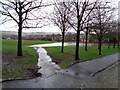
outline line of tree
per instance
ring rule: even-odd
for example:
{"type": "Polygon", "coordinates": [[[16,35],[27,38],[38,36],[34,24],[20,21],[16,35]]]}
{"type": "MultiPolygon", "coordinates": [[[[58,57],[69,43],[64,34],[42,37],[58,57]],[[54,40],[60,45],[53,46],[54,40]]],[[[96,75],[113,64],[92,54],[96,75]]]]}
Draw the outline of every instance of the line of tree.
{"type": "Polygon", "coordinates": [[[75,0],[74,1],[66,2],[58,2],[59,7],[56,5],[55,4],[55,9],[53,15],[52,20],[54,23],[55,24],[61,29],[62,33],[62,39],[63,37],[62,44],[62,52],[63,54],[64,41],[65,31],[67,31],[70,27],[70,29],[73,28],[76,32],[77,33],[76,40],[76,45],[75,56],[75,60],[79,60],[79,46],[80,32],[83,31],[83,26],[86,22],[87,19],[85,19],[89,17],[89,15],[94,8],[96,4],[96,2],[94,2],[90,3],[89,0],[83,0],[82,2],[79,0],[75,1],[75,0]],[[56,9],[57,7],[57,11],[56,9]]]}
{"type": "Polygon", "coordinates": [[[97,5],[91,14],[93,20],[92,21],[92,25],[93,29],[97,36],[98,42],[99,55],[103,54],[102,53],[102,46],[103,34],[110,30],[109,27],[109,22],[113,21],[112,20],[114,8],[111,8],[109,5],[108,7],[109,3],[110,2],[97,2],[97,5]]]}
{"type": "MultiPolygon", "coordinates": [[[[95,2],[91,2],[88,0],[81,0],[83,1],[77,0],[78,1],[72,0],[74,1],[66,2],[61,2],[65,4],[58,7],[60,8],[57,9],[63,8],[69,11],[70,12],[65,14],[63,13],[57,13],[58,18],[60,14],[64,16],[65,15],[69,17],[66,20],[66,24],[69,24],[71,27],[72,28],[76,31],[77,35],[76,36],[76,45],[75,56],[75,60],[79,60],[79,47],[80,37],[80,33],[81,31],[85,32],[86,39],[85,46],[85,51],[89,50],[87,49],[88,35],[90,32],[94,32],[96,34],[98,42],[98,45],[99,55],[103,54],[102,53],[102,47],[103,35],[111,30],[111,27],[109,27],[109,23],[112,22],[113,17],[114,13],[114,11],[115,9],[109,6],[110,2],[104,2],[96,0],[95,2]]],[[[114,45],[113,47],[115,47],[115,44],[118,42],[118,48],[119,46],[119,42],[117,41],[115,41],[116,38],[114,38],[114,45]]],[[[60,24],[63,22],[59,20],[60,21],[59,24],[60,24]]],[[[61,18],[61,19],[65,19],[63,18],[65,17],[61,18]]],[[[63,50],[63,46],[62,44],[62,48],[63,50]]],[[[64,35],[61,36],[64,37],[64,35]]],[[[60,5],[60,2],[59,3],[60,5]]]]}
{"type": "Polygon", "coordinates": [[[117,48],[119,48],[119,42],[120,44],[119,40],[120,40],[119,34],[120,36],[119,29],[117,21],[114,21],[108,24],[110,25],[107,27],[111,27],[108,29],[110,30],[106,32],[104,36],[106,40],[107,38],[108,42],[107,40],[108,44],[108,48],[110,48],[111,44],[113,44],[113,48],[115,48],[117,44],[117,48]]]}
{"type": "Polygon", "coordinates": [[[75,56],[75,60],[80,60],[79,55],[80,32],[84,32],[86,37],[85,46],[85,51],[88,51],[87,45],[88,41],[88,35],[91,33],[95,33],[97,37],[98,42],[98,46],[99,54],[100,56],[102,53],[102,42],[104,38],[104,35],[107,34],[108,42],[108,48],[110,48],[110,42],[113,38],[114,46],[113,46],[115,49],[116,43],[119,48],[119,33],[117,32],[118,29],[115,23],[111,22],[113,21],[114,9],[109,6],[110,3],[108,2],[104,2],[96,0],[97,1],[91,2],[89,1],[91,0],[75,0],[67,2],[62,2],[64,1],[57,2],[57,1],[51,4],[46,4],[48,5],[43,4],[42,0],[3,0],[5,1],[0,1],[0,14],[6,16],[3,20],[2,24],[3,23],[4,23],[11,20],[15,21],[18,27],[18,56],[22,56],[22,30],[25,28],[29,29],[30,28],[40,28],[45,25],[40,23],[44,23],[43,20],[47,18],[48,19],[61,30],[62,38],[62,44],[61,53],[65,52],[64,51],[64,42],[66,31],[67,33],[70,29],[74,29],[76,32],[76,43],[75,56]],[[49,15],[47,17],[45,16],[41,16],[41,10],[48,6],[53,6],[54,8],[53,12],[49,15]],[[114,37],[111,38],[111,34],[113,34],[114,32],[114,37]],[[113,30],[114,27],[116,27],[117,28],[113,30]]]}
{"type": "Polygon", "coordinates": [[[80,32],[83,31],[83,26],[86,22],[86,20],[89,16],[92,11],[96,5],[96,2],[91,2],[88,0],[81,0],[83,1],[78,0],[76,1],[71,2],[72,6],[73,6],[72,9],[73,7],[72,13],[72,17],[68,20],[70,21],[68,21],[71,26],[75,29],[77,34],[76,39],[76,45],[75,56],[75,60],[79,60],[80,59],[79,56],[79,45],[80,41],[79,43],[80,39],[79,41],[80,37],[80,32]]]}

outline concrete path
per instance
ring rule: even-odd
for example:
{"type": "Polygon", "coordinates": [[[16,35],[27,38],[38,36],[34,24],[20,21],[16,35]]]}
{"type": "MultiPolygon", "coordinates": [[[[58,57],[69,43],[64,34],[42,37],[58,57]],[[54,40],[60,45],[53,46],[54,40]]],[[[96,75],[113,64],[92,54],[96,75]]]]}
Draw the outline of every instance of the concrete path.
{"type": "Polygon", "coordinates": [[[25,80],[9,81],[3,83],[3,88],[80,88],[84,86],[84,80],[86,80],[86,79],[91,77],[92,74],[105,68],[119,61],[118,54],[112,54],[114,55],[109,55],[104,57],[95,59],[88,61],[80,63],[75,64],[65,69],[60,70],[55,74],[51,75],[47,77],[40,77],[35,79],[25,80]]]}

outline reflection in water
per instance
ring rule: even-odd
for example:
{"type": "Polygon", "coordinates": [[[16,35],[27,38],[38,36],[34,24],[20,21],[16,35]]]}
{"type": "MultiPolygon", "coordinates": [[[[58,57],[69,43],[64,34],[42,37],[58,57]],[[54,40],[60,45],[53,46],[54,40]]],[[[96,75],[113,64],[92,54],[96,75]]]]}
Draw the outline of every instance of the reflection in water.
{"type": "MultiPolygon", "coordinates": [[[[56,73],[57,72],[59,72],[57,71],[61,69],[59,65],[58,65],[51,61],[53,60],[51,58],[48,54],[47,56],[47,51],[43,48],[41,47],[50,47],[57,46],[61,46],[62,44],[60,41],[59,43],[55,43],[43,44],[32,45],[29,47],[34,47],[37,51],[39,57],[38,60],[38,65],[37,63],[38,67],[39,68],[40,68],[38,71],[38,73],[42,73],[43,75],[43,76],[47,77],[56,73]]],[[[77,44],[74,42],[66,42],[65,41],[64,46],[74,46],[77,44]]],[[[88,46],[93,46],[97,44],[92,44],[88,43],[88,46]]],[[[84,46],[84,43],[81,43],[78,45],[83,46],[84,46]]]]}
{"type": "MultiPolygon", "coordinates": [[[[60,42],[56,43],[43,44],[32,45],[29,47],[50,47],[57,46],[61,46],[63,44],[60,42]]],[[[66,42],[65,41],[64,46],[75,46],[77,44],[74,42],[66,42]]],[[[93,46],[98,45],[93,43],[88,43],[88,46],[93,46]]],[[[84,46],[85,44],[84,43],[80,43],[79,46],[84,46]]]]}
{"type": "Polygon", "coordinates": [[[42,73],[45,77],[55,74],[57,71],[58,70],[62,69],[58,66],[58,65],[53,62],[52,61],[51,57],[47,55],[47,51],[43,48],[34,48],[36,49],[39,56],[38,61],[38,65],[37,63],[38,67],[38,68],[42,68],[38,70],[38,73],[42,73]]]}

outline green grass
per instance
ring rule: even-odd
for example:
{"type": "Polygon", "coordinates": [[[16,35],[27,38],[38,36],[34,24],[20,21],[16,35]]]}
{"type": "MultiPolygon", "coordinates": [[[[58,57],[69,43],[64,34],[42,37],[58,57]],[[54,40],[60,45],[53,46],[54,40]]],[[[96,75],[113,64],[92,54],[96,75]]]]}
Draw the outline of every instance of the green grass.
{"type": "Polygon", "coordinates": [[[23,55],[22,57],[18,57],[17,54],[17,40],[2,40],[2,50],[3,58],[6,57],[8,64],[3,65],[2,70],[2,78],[5,79],[19,79],[32,78],[32,77],[27,75],[25,71],[25,68],[34,67],[35,67],[36,64],[37,66],[38,58],[36,51],[32,48],[30,47],[26,47],[26,46],[35,44],[39,44],[52,43],[51,41],[41,41],[35,40],[37,41],[29,40],[23,40],[23,55]]]}
{"type": "MultiPolygon", "coordinates": [[[[9,59],[9,64],[7,64],[3,65],[2,71],[3,70],[2,74],[2,78],[5,79],[19,79],[34,78],[32,77],[27,75],[25,69],[25,68],[34,67],[35,67],[36,64],[37,66],[38,58],[38,57],[35,50],[33,48],[27,47],[26,46],[35,44],[39,44],[52,43],[51,41],[39,41],[35,40],[37,41],[27,40],[23,40],[23,55],[22,57],[18,57],[17,54],[17,40],[2,40],[2,49],[3,57],[5,53],[5,56],[8,58],[7,62],[9,59]],[[13,59],[10,59],[11,55],[13,59]],[[7,53],[9,54],[7,56],[6,52],[7,53]],[[9,53],[11,54],[10,56],[9,53]]],[[[50,47],[45,49],[47,50],[49,55],[52,57],[53,61],[58,62],[60,63],[58,63],[62,69],[63,68],[64,68],[76,62],[78,62],[74,60],[75,54],[75,46],[67,46],[64,48],[64,52],[63,54],[59,51],[61,51],[61,47],[50,47]]],[[[119,52],[118,51],[118,48],[112,48],[112,46],[109,50],[107,47],[108,46],[103,46],[102,51],[102,55],[98,55],[98,51],[97,46],[92,46],[88,47],[88,52],[84,51],[84,47],[82,47],[84,46],[80,47],[80,54],[79,52],[80,57],[80,61],[84,61],[89,59],[96,58],[108,55],[115,53],[119,52]]]]}
{"type": "MultiPolygon", "coordinates": [[[[48,52],[48,54],[52,57],[53,61],[57,62],[61,62],[59,64],[61,68],[63,68],[67,67],[72,64],[78,61],[75,61],[74,56],[75,58],[75,46],[66,46],[64,49],[64,53],[62,54],[60,53],[61,47],[52,47],[46,48],[48,52]]],[[[107,47],[108,46],[103,46],[102,49],[102,55],[98,55],[98,49],[97,48],[99,47],[95,46],[90,46],[88,47],[88,51],[85,51],[83,46],[81,46],[80,49],[79,53],[80,59],[79,61],[84,61],[90,59],[96,58],[108,55],[113,54],[118,52],[118,48],[112,48],[112,46],[109,50],[107,47]]]]}
{"type": "MultiPolygon", "coordinates": [[[[17,40],[2,40],[2,50],[3,52],[8,51],[12,51],[10,50],[17,52],[17,40]]],[[[24,48],[25,47],[30,45],[41,44],[52,43],[56,41],[46,41],[32,40],[23,40],[22,43],[23,41],[22,46],[23,44],[23,50],[24,48]]]]}

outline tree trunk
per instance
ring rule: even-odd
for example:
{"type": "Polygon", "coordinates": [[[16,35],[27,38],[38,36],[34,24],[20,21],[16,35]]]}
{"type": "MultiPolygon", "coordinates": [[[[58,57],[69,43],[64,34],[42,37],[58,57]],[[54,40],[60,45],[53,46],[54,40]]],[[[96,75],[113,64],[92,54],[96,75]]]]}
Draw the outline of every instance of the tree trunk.
{"type": "Polygon", "coordinates": [[[80,31],[78,29],[77,33],[76,42],[76,47],[75,56],[75,60],[79,60],[79,43],[80,35],[80,31]]]}
{"type": "Polygon", "coordinates": [[[98,38],[98,51],[100,48],[100,40],[98,38]]]}
{"type": "Polygon", "coordinates": [[[117,48],[119,48],[119,39],[117,42],[117,48]]]}
{"type": "Polygon", "coordinates": [[[19,23],[18,36],[18,54],[16,55],[21,56],[22,56],[22,23],[19,23]]]}
{"type": "Polygon", "coordinates": [[[86,32],[86,36],[85,47],[85,51],[88,51],[87,46],[88,34],[87,30],[86,32]]]}
{"type": "Polygon", "coordinates": [[[108,48],[110,48],[110,40],[109,38],[108,44],[108,48]]]}
{"type": "Polygon", "coordinates": [[[102,55],[102,49],[101,51],[102,47],[102,38],[99,38],[98,42],[99,40],[98,45],[99,55],[102,55]]]}
{"type": "Polygon", "coordinates": [[[102,43],[100,41],[99,51],[99,55],[102,55],[101,48],[102,50],[102,43]]]}
{"type": "Polygon", "coordinates": [[[22,56],[22,9],[20,1],[19,3],[19,7],[20,5],[19,12],[19,18],[18,29],[19,27],[18,32],[18,54],[16,55],[21,56],[22,56]]]}
{"type": "Polygon", "coordinates": [[[62,44],[61,53],[64,53],[64,42],[65,32],[63,30],[62,35],[62,44]]]}
{"type": "MultiPolygon", "coordinates": [[[[75,56],[75,60],[80,60],[79,57],[79,43],[80,39],[79,41],[80,37],[80,20],[81,22],[80,18],[79,11],[78,1],[76,6],[77,12],[77,32],[76,41],[76,45],[75,56]]],[[[82,29],[82,28],[81,27],[81,29],[82,29]]]]}
{"type": "Polygon", "coordinates": [[[108,48],[110,48],[110,41],[108,44],[108,48]]]}
{"type": "Polygon", "coordinates": [[[118,41],[117,48],[119,48],[119,43],[118,41]]]}
{"type": "Polygon", "coordinates": [[[116,47],[116,43],[114,43],[113,46],[114,49],[116,47]]]}

